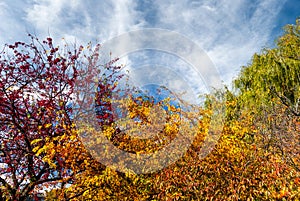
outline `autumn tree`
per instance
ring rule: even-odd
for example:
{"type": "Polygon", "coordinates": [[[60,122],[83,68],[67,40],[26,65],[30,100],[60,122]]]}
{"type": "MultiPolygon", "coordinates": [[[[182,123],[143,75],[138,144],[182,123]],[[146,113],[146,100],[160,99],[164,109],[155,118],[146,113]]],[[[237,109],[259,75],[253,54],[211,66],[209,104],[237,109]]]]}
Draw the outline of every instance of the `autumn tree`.
{"type": "Polygon", "coordinates": [[[32,35],[30,44],[18,42],[5,47],[0,59],[0,121],[1,125],[0,174],[0,192],[3,200],[25,200],[28,195],[36,196],[39,191],[48,188],[46,200],[245,200],[295,200],[300,198],[300,187],[299,98],[300,56],[299,21],[294,25],[286,26],[284,35],[278,39],[276,48],[265,49],[259,54],[254,55],[250,64],[242,68],[240,75],[234,82],[235,90],[231,91],[227,89],[208,94],[203,105],[192,105],[181,100],[179,95],[176,106],[170,94],[163,99],[159,100],[142,92],[137,86],[130,86],[121,80],[126,80],[117,59],[110,59],[107,63],[101,64],[100,45],[86,48],[54,47],[51,37],[41,42],[32,35]],[[204,159],[200,156],[203,143],[211,131],[212,117],[215,113],[212,102],[220,96],[224,98],[216,102],[226,106],[224,111],[226,120],[220,129],[221,135],[216,146],[211,147],[211,152],[204,159]],[[108,158],[97,158],[104,138],[119,150],[136,155],[154,154],[153,160],[145,160],[141,166],[157,169],[143,174],[133,165],[129,170],[127,164],[139,164],[135,158],[110,157],[114,150],[106,149],[109,154],[108,158]],[[175,141],[180,138],[180,143],[174,146],[171,153],[161,153],[162,149],[175,141]],[[177,155],[181,156],[170,164],[161,163],[161,158],[177,155]],[[103,159],[108,165],[119,160],[119,168],[102,164],[103,159]]]}
{"type": "MultiPolygon", "coordinates": [[[[156,102],[154,97],[150,97],[131,88],[122,92],[118,90],[119,76],[99,77],[98,90],[88,104],[95,103],[95,116],[105,137],[117,148],[134,154],[156,153],[169,144],[181,134],[194,133],[193,141],[181,157],[175,162],[155,172],[144,174],[136,174],[133,170],[123,173],[109,166],[95,170],[96,165],[95,161],[85,160],[80,172],[68,187],[54,190],[49,195],[49,200],[53,200],[56,195],[65,194],[64,199],[85,200],[118,200],[122,199],[135,200],[266,200],[299,199],[300,173],[297,169],[298,165],[299,152],[298,146],[299,124],[297,104],[299,97],[299,37],[298,24],[287,26],[285,34],[278,41],[276,48],[264,50],[261,54],[256,54],[250,64],[242,69],[240,76],[235,82],[235,91],[225,90],[206,96],[205,105],[196,106],[189,112],[180,107],[175,107],[169,100],[167,96],[165,101],[156,102]],[[225,97],[220,103],[226,105],[225,114],[226,118],[220,139],[209,155],[204,158],[198,156],[210,129],[211,116],[214,112],[211,103],[214,97],[221,94],[225,97]],[[152,112],[155,107],[162,107],[166,118],[159,132],[151,138],[141,139],[135,136],[142,132],[146,135],[151,136],[151,129],[145,129],[159,124],[154,120],[162,117],[161,113],[152,112]],[[114,102],[126,112],[122,118],[113,112],[114,102]]],[[[91,126],[87,125],[91,136],[90,145],[97,147],[99,132],[91,126]]],[[[116,75],[119,68],[111,68],[111,73],[116,75]]],[[[182,148],[178,146],[174,148],[174,153],[182,148]]],[[[190,142],[182,140],[182,144],[190,142]]]]}
{"type": "MultiPolygon", "coordinates": [[[[40,192],[51,186],[54,186],[65,178],[70,176],[70,172],[65,168],[64,153],[59,153],[54,150],[48,150],[53,153],[47,156],[42,148],[45,144],[54,139],[64,135],[68,135],[72,127],[72,123],[70,116],[72,108],[70,104],[75,80],[77,76],[77,71],[78,59],[81,51],[79,47],[71,49],[55,47],[50,37],[43,41],[38,40],[35,36],[29,35],[31,42],[29,43],[20,42],[10,45],[6,45],[0,55],[0,125],[1,129],[0,133],[1,137],[0,160],[0,193],[3,200],[24,200],[30,196],[35,196],[40,192]]],[[[57,144],[63,143],[56,141],[57,144]]]]}
{"type": "MultiPolygon", "coordinates": [[[[158,200],[273,200],[288,199],[299,199],[300,174],[297,170],[297,148],[299,144],[296,140],[299,133],[297,107],[299,83],[299,65],[297,25],[287,26],[287,32],[279,41],[276,48],[264,51],[254,56],[251,64],[243,68],[239,78],[235,82],[236,91],[226,90],[222,92],[225,98],[221,104],[226,104],[226,121],[222,130],[222,134],[217,144],[209,155],[203,159],[198,156],[203,142],[209,131],[213,109],[210,104],[215,94],[208,95],[204,105],[195,107],[189,112],[183,110],[179,107],[175,107],[167,101],[155,102],[155,97],[150,97],[131,89],[122,94],[115,85],[119,79],[107,80],[107,76],[100,81],[96,95],[96,115],[107,139],[109,139],[114,146],[127,152],[139,154],[158,152],[162,147],[167,145],[179,135],[191,133],[195,134],[191,145],[179,160],[156,172],[145,174],[137,174],[133,171],[126,173],[119,172],[110,167],[106,167],[104,171],[95,171],[87,170],[77,175],[78,180],[69,187],[64,189],[69,195],[83,192],[74,199],[81,200],[106,200],[117,199],[158,200]],[[156,106],[164,108],[166,120],[159,133],[152,138],[146,139],[135,138],[134,133],[142,131],[151,137],[150,130],[143,130],[143,125],[157,125],[153,119],[159,119],[158,113],[149,112],[156,106]],[[112,108],[115,100],[126,111],[124,118],[118,118],[118,114],[113,114],[112,108]],[[140,128],[137,131],[131,128],[140,128]],[[288,51],[292,54],[287,56],[288,51]],[[282,41],[286,41],[284,46],[282,41]]],[[[98,133],[92,128],[91,139],[95,139],[98,133]]],[[[91,145],[97,147],[97,140],[91,140],[91,145]]],[[[182,148],[179,146],[174,149],[174,153],[182,148]]],[[[87,161],[88,166],[94,163],[87,161]]],[[[112,70],[113,74],[117,71],[112,70]]]]}
{"type": "Polygon", "coordinates": [[[255,116],[254,124],[261,134],[260,138],[263,147],[278,153],[285,157],[288,163],[292,164],[299,172],[299,162],[300,144],[299,140],[300,102],[300,37],[300,20],[298,19],[294,25],[288,25],[284,28],[285,32],[277,41],[277,46],[272,49],[264,49],[261,54],[255,54],[252,59],[251,63],[247,66],[243,67],[239,78],[235,82],[235,86],[238,91],[241,104],[251,113],[255,116]]]}

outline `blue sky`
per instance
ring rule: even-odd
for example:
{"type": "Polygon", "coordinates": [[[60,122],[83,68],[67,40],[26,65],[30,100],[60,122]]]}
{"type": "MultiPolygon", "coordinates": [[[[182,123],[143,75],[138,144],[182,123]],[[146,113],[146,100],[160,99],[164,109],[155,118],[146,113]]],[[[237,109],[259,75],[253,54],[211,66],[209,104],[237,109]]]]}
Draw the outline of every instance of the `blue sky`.
{"type": "Polygon", "coordinates": [[[125,32],[147,28],[160,28],[172,30],[184,35],[199,45],[209,56],[220,73],[222,79],[227,85],[237,75],[241,66],[247,64],[254,53],[260,51],[262,47],[274,47],[274,40],[282,33],[281,29],[283,25],[295,22],[296,17],[300,16],[300,0],[294,0],[212,0],[139,0],[125,0],[119,1],[101,0],[0,0],[0,45],[20,40],[27,40],[27,32],[33,33],[42,38],[49,35],[58,41],[64,38],[68,41],[84,44],[96,40],[102,43],[109,39],[125,32]]]}

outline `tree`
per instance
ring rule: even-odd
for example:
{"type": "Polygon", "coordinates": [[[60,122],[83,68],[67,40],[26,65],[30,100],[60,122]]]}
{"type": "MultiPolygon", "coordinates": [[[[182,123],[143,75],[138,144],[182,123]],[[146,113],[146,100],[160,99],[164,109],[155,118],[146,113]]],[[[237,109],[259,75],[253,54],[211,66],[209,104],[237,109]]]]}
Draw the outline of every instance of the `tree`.
{"type": "MultiPolygon", "coordinates": [[[[203,107],[195,107],[189,112],[173,105],[167,100],[160,102],[155,102],[155,97],[149,97],[131,88],[121,92],[116,88],[119,76],[101,77],[96,95],[97,116],[99,123],[107,138],[117,147],[127,152],[141,154],[159,151],[162,147],[168,144],[180,134],[179,129],[185,134],[194,133],[195,137],[191,145],[185,154],[179,160],[157,172],[141,175],[131,172],[126,174],[105,166],[104,171],[94,171],[88,168],[76,175],[77,179],[68,187],[50,192],[57,195],[68,191],[68,198],[77,195],[75,200],[109,200],[113,199],[164,200],[260,200],[299,199],[300,171],[295,171],[298,155],[291,157],[298,150],[294,143],[288,144],[299,134],[296,111],[297,96],[298,56],[294,56],[292,62],[280,60],[281,64],[277,66],[276,59],[283,51],[281,46],[253,57],[253,62],[243,69],[239,78],[236,82],[237,91],[225,90],[226,121],[217,145],[207,157],[200,160],[198,155],[204,139],[208,133],[212,113],[211,102],[210,98],[214,98],[215,94],[209,94],[203,107]],[[150,136],[150,129],[143,131],[143,125],[157,125],[153,119],[161,118],[157,114],[150,112],[155,107],[164,107],[166,118],[160,133],[152,138],[140,139],[134,137],[137,127],[146,134],[150,136]],[[113,112],[112,107],[116,100],[121,109],[127,110],[121,122],[113,112]],[[282,66],[290,65],[295,71],[291,77],[281,72],[282,66]],[[285,82],[276,82],[278,74],[292,80],[285,82]],[[288,84],[295,87],[286,92],[282,89],[287,88],[288,84]],[[289,160],[286,160],[283,153],[289,153],[289,160]],[[283,100],[289,100],[291,104],[287,105],[283,100]],[[289,145],[294,148],[287,149],[289,145]],[[122,127],[130,127],[126,130],[122,127]],[[271,56],[275,53],[276,58],[271,56]]],[[[97,139],[98,133],[91,128],[91,139],[97,139]]],[[[87,161],[86,167],[94,166],[95,162],[87,161]]],[[[97,146],[97,140],[90,140],[91,146],[97,146]]],[[[110,72],[115,75],[117,68],[112,68],[110,72]]],[[[174,149],[174,153],[182,148],[179,146],[174,149]]],[[[299,47],[291,44],[286,47],[299,47]]],[[[294,26],[290,30],[295,31],[294,26]]]]}
{"type": "Polygon", "coordinates": [[[299,172],[299,162],[297,158],[299,157],[300,145],[299,139],[300,97],[300,19],[297,19],[295,25],[286,25],[285,32],[277,41],[277,47],[270,49],[266,49],[260,54],[254,54],[251,64],[243,68],[238,79],[235,82],[235,86],[238,91],[241,104],[250,112],[254,114],[256,128],[262,133],[261,140],[263,148],[271,149],[284,155],[289,163],[291,163],[299,172]]]}
{"type": "MultiPolygon", "coordinates": [[[[1,129],[0,133],[1,137],[0,160],[1,165],[0,170],[0,194],[4,200],[24,200],[30,195],[35,196],[42,190],[51,186],[55,186],[57,182],[61,182],[66,178],[70,176],[70,172],[65,167],[64,153],[55,152],[55,150],[50,150],[53,155],[46,155],[43,149],[43,145],[56,138],[66,135],[70,135],[70,131],[72,127],[70,102],[75,80],[77,76],[77,65],[79,65],[78,59],[81,52],[81,48],[70,50],[66,47],[62,49],[54,46],[50,37],[43,41],[39,41],[36,37],[30,35],[31,43],[17,42],[12,45],[6,45],[0,56],[0,125],[1,129]]],[[[57,144],[64,143],[56,141],[57,144]]]]}
{"type": "MultiPolygon", "coordinates": [[[[300,167],[299,158],[300,149],[299,132],[299,124],[300,78],[299,74],[300,66],[300,53],[299,18],[294,25],[286,25],[284,35],[277,40],[277,47],[270,49],[266,49],[260,54],[255,54],[250,64],[242,69],[239,77],[235,82],[238,96],[237,101],[242,109],[243,113],[247,113],[251,116],[252,128],[256,133],[252,132],[258,148],[263,150],[266,153],[261,153],[261,158],[277,158],[273,163],[275,164],[280,161],[288,165],[281,166],[279,169],[284,170],[286,177],[280,180],[287,184],[280,187],[285,189],[292,186],[297,187],[300,183],[294,181],[298,181],[300,167]]],[[[294,196],[298,197],[300,193],[291,193],[292,189],[286,191],[286,196],[294,196]]],[[[278,170],[277,166],[273,168],[278,170]]]]}
{"type": "MultiPolygon", "coordinates": [[[[27,195],[36,196],[40,190],[47,189],[46,200],[236,200],[295,200],[300,198],[300,159],[299,124],[299,20],[295,25],[286,26],[286,33],[279,39],[275,48],[265,50],[260,54],[255,54],[250,64],[242,69],[239,77],[235,82],[235,91],[218,91],[214,94],[208,94],[202,106],[190,105],[179,98],[174,102],[171,95],[161,101],[121,81],[126,78],[117,64],[118,59],[112,59],[106,64],[100,64],[100,44],[86,49],[82,47],[69,49],[67,45],[62,49],[53,46],[51,37],[41,42],[32,35],[30,44],[17,42],[13,45],[7,46],[0,56],[0,112],[1,140],[2,146],[0,150],[0,195],[7,200],[25,200],[27,195]],[[149,168],[164,167],[158,171],[141,174],[134,167],[125,173],[116,170],[97,161],[97,150],[103,139],[107,139],[118,149],[138,155],[153,153],[160,157],[171,156],[184,152],[177,161],[167,165],[160,163],[161,157],[143,161],[149,168]],[[216,104],[226,105],[226,120],[218,143],[207,157],[199,159],[199,153],[209,132],[214,112],[212,102],[219,97],[226,97],[216,104]],[[181,142],[172,148],[172,153],[156,154],[179,137],[181,142]],[[184,144],[190,146],[183,151],[184,144]],[[180,106],[173,103],[180,100],[180,106]],[[139,135],[147,136],[142,139],[139,135]]],[[[120,158],[116,154],[114,158],[103,158],[109,162],[121,159],[120,168],[126,169],[125,163],[137,164],[134,157],[120,158]]],[[[111,154],[115,150],[105,149],[111,154]]]]}
{"type": "Polygon", "coordinates": [[[298,19],[295,25],[287,25],[285,28],[285,34],[277,40],[277,47],[272,49],[264,49],[261,54],[256,54],[253,56],[251,64],[242,68],[239,78],[235,80],[235,86],[243,97],[245,102],[249,105],[252,101],[252,105],[261,105],[270,106],[277,100],[281,102],[294,116],[299,116],[300,88],[300,61],[299,57],[300,47],[300,38],[299,34],[300,30],[300,19],[298,19]]]}

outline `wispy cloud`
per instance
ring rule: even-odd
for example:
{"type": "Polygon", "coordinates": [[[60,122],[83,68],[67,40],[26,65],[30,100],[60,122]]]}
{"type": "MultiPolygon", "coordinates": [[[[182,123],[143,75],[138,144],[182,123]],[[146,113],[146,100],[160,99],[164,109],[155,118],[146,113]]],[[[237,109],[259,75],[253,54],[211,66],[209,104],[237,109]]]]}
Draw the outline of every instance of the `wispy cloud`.
{"type": "Polygon", "coordinates": [[[25,3],[27,2],[21,1],[17,4],[13,1],[7,1],[1,1],[0,4],[0,47],[2,48],[5,43],[11,43],[16,41],[17,40],[22,40],[25,35],[26,37],[26,32],[28,31],[24,25],[26,24],[26,20],[24,19],[25,13],[24,9],[26,9],[29,5],[25,3]]]}
{"type": "Polygon", "coordinates": [[[47,36],[49,30],[51,35],[68,38],[76,38],[77,41],[85,43],[94,40],[101,40],[101,42],[119,34],[130,30],[139,26],[137,20],[139,17],[137,13],[134,9],[134,2],[131,0],[126,0],[118,2],[116,1],[104,1],[98,2],[94,1],[74,0],[43,0],[39,1],[35,1],[31,8],[27,9],[27,15],[26,17],[27,21],[35,27],[36,31],[47,36]]]}
{"type": "MultiPolygon", "coordinates": [[[[122,33],[147,27],[165,28],[179,32],[194,41],[205,50],[220,72],[223,80],[227,83],[238,73],[240,66],[245,65],[250,59],[254,52],[258,51],[264,46],[268,46],[273,40],[270,35],[275,24],[275,18],[286,1],[268,0],[257,0],[253,1],[243,0],[235,0],[231,1],[223,0],[187,0],[175,1],[171,0],[137,1],[132,0],[116,1],[105,0],[99,1],[69,0],[28,0],[24,1],[18,0],[5,0],[0,3],[0,14],[1,26],[0,45],[18,40],[26,39],[26,32],[36,33],[38,37],[45,37],[49,34],[56,39],[64,38],[71,42],[85,43],[97,40],[102,43],[109,39],[122,33]]],[[[129,63],[134,64],[126,58],[124,61],[129,63]]]]}
{"type": "Polygon", "coordinates": [[[228,1],[224,0],[218,1],[205,0],[201,1],[161,1],[157,0],[156,2],[159,12],[160,19],[155,26],[168,28],[180,32],[196,42],[206,51],[221,73],[223,79],[227,84],[236,75],[240,67],[248,62],[253,54],[261,49],[261,47],[268,46],[273,39],[270,39],[270,35],[275,24],[275,20],[279,11],[286,1],[268,0],[256,1],[238,0],[228,1]]]}

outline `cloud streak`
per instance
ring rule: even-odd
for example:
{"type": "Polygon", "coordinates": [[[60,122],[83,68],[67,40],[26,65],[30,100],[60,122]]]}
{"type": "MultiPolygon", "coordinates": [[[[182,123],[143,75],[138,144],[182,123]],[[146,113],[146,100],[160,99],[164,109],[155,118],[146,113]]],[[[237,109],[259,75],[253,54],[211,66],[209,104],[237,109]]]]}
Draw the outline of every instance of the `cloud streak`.
{"type": "Polygon", "coordinates": [[[169,0],[161,2],[157,0],[156,3],[158,7],[160,19],[155,26],[164,27],[180,32],[196,42],[205,50],[213,61],[220,72],[224,81],[227,83],[236,75],[241,65],[245,65],[254,53],[260,50],[261,47],[270,45],[270,35],[274,26],[276,17],[285,1],[268,0],[256,1],[238,0],[228,1],[224,0],[218,1],[212,1],[208,0],[200,1],[173,1],[169,0]]]}
{"type": "Polygon", "coordinates": [[[105,40],[139,26],[135,19],[139,18],[137,13],[134,9],[134,2],[131,0],[125,0],[120,2],[112,1],[101,1],[101,3],[96,3],[96,1],[72,0],[73,1],[65,0],[43,0],[39,1],[35,1],[31,8],[27,10],[26,20],[40,33],[45,35],[49,34],[45,31],[50,30],[51,35],[68,38],[75,38],[80,42],[87,42],[98,39],[105,40]]]}
{"type": "MultiPolygon", "coordinates": [[[[270,46],[272,29],[275,25],[276,18],[285,1],[269,0],[254,1],[242,0],[227,1],[223,0],[185,0],[177,1],[167,0],[163,1],[155,0],[150,2],[145,0],[139,1],[130,0],[118,1],[101,0],[103,1],[65,0],[28,0],[24,1],[18,0],[13,1],[7,0],[0,3],[1,34],[0,39],[0,45],[18,40],[26,40],[26,32],[34,33],[41,38],[51,35],[56,41],[64,37],[67,41],[81,43],[85,43],[96,40],[102,43],[111,38],[123,33],[148,27],[169,29],[181,33],[197,43],[200,47],[204,49],[212,60],[221,74],[223,80],[228,84],[234,76],[236,76],[241,66],[247,64],[252,55],[264,46],[270,46]]],[[[133,64],[135,63],[127,58],[123,61],[133,64]]]]}

